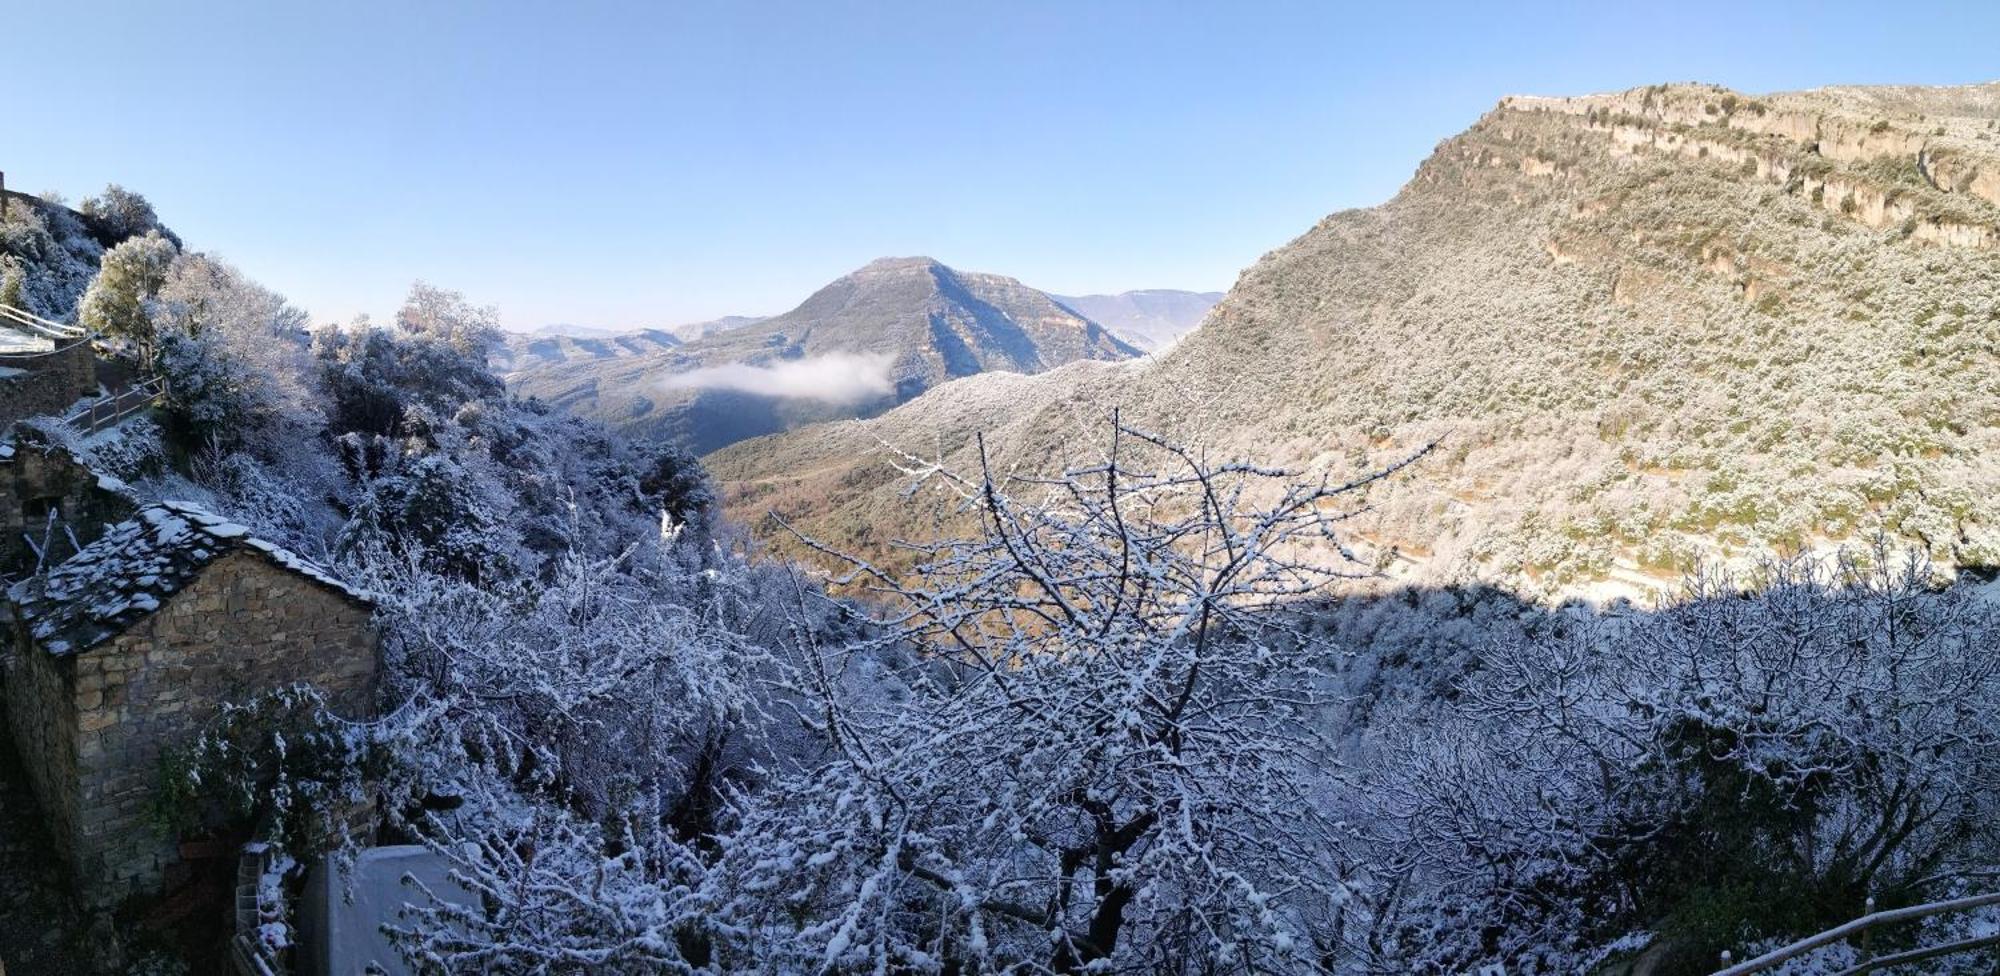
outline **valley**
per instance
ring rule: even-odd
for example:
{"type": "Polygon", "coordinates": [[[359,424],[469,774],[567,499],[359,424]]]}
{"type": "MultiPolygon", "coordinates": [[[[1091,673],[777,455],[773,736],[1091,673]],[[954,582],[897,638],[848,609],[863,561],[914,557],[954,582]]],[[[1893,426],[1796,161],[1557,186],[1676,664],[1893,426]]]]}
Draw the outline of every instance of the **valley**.
{"type": "Polygon", "coordinates": [[[930,519],[903,504],[896,451],[968,465],[971,434],[982,431],[1000,470],[1036,470],[1081,459],[1070,449],[1082,424],[1116,406],[1139,425],[1194,433],[1213,449],[1317,470],[1358,471],[1435,440],[1441,447],[1415,474],[1378,492],[1365,530],[1381,547],[1432,552],[1418,579],[1494,578],[1550,595],[1590,592],[1648,597],[1642,585],[1604,587],[1635,572],[1670,581],[1705,559],[1728,561],[1888,536],[1917,543],[1946,564],[1984,566],[2000,561],[1992,347],[2000,322],[2000,251],[1988,238],[2000,215],[1987,175],[2000,171],[2000,89],[1842,89],[1753,97],[1706,86],[1658,86],[1604,97],[1506,99],[1468,131],[1444,142],[1395,199],[1375,209],[1336,213],[1248,269],[1201,327],[1159,358],[1122,366],[1085,364],[1036,383],[950,382],[877,418],[737,444],[710,457],[737,517],[755,526],[765,507],[839,545],[890,538],[930,519]],[[812,472],[779,496],[768,486],[788,470],[812,472]]]}
{"type": "MultiPolygon", "coordinates": [[[[1738,78],[1820,78],[1835,61],[1853,78],[1987,62],[1969,9],[1897,62],[1879,19],[1804,18],[1796,51],[1685,11],[1437,17],[1384,32],[1357,10],[1202,10],[1101,8],[625,9],[414,11],[373,19],[311,9],[154,44],[200,12],[175,7],[132,56],[61,75],[100,119],[8,151],[10,172],[78,179],[113,161],[160,182],[181,236],[139,192],[0,194],[0,976],[775,974],[1719,976],[1991,972],[2000,929],[2000,82],[1751,92],[1698,82],[1498,98],[1486,79],[1629,78],[1667,55],[1599,37],[1664,39],[1685,20],[1738,78]],[[126,104],[157,62],[161,79],[207,81],[202,102],[126,104]],[[972,255],[1021,277],[951,266],[924,253],[972,255]],[[498,207],[518,185],[587,187],[498,207]],[[251,94],[225,73],[262,66],[251,94]]],[[[84,24],[109,55],[141,12],[84,24]]],[[[17,44],[38,78],[71,65],[17,44]]]]}

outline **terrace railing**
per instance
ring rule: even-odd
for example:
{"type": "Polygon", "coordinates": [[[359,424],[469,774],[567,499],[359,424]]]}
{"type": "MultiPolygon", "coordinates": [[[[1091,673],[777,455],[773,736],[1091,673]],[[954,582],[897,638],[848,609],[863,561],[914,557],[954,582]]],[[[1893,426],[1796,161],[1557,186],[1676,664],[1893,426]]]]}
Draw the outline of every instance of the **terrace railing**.
{"type": "Polygon", "coordinates": [[[29,334],[56,341],[82,339],[88,334],[84,328],[52,321],[6,304],[0,304],[0,325],[29,334]]]}
{"type": "Polygon", "coordinates": [[[1857,937],[1862,938],[1862,959],[1835,976],[1858,976],[1884,969],[1992,947],[2000,946],[2000,935],[1986,935],[1869,958],[1866,948],[1869,934],[1876,928],[1938,915],[1967,912],[2000,904],[2000,893],[1990,893],[1883,911],[1872,911],[1852,921],[1771,951],[1752,959],[1731,965],[1729,952],[1723,954],[1723,967],[1713,976],[1745,976],[1770,970],[1785,962],[1826,946],[1857,937]]]}
{"type": "Polygon", "coordinates": [[[164,383],[159,377],[152,377],[117,394],[95,399],[77,408],[63,417],[64,422],[87,434],[93,434],[115,425],[130,415],[152,407],[164,393],[164,383]]]}

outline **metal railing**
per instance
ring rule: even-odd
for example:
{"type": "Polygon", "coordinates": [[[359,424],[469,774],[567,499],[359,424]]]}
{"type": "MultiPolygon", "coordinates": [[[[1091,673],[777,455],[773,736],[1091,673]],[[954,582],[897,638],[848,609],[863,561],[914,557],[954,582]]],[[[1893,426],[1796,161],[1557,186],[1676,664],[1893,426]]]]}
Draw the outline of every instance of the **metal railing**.
{"type": "Polygon", "coordinates": [[[1835,976],[1859,976],[1882,969],[2000,945],[2000,936],[1983,936],[1871,958],[1866,951],[1867,936],[1877,927],[1944,914],[1969,911],[2000,904],[2000,893],[1990,893],[1896,909],[1870,912],[1852,921],[1740,963],[1730,965],[1731,954],[1725,951],[1722,958],[1724,966],[1713,976],[1741,976],[1770,970],[1783,963],[1829,945],[1859,936],[1863,939],[1862,960],[1835,976]]]}
{"type": "Polygon", "coordinates": [[[70,340],[83,338],[89,333],[80,326],[68,325],[44,318],[6,304],[0,304],[0,323],[28,330],[32,334],[55,340],[70,340]]]}
{"type": "Polygon", "coordinates": [[[72,411],[62,418],[65,423],[87,434],[94,434],[118,423],[127,417],[154,405],[164,393],[164,381],[157,376],[143,381],[117,394],[98,398],[72,411]]]}
{"type": "Polygon", "coordinates": [[[234,909],[235,931],[229,942],[230,955],[238,976],[280,976],[291,972],[284,959],[267,948],[258,933],[264,918],[258,890],[263,874],[271,865],[271,849],[263,843],[254,843],[243,846],[238,855],[236,887],[234,893],[234,909]]]}

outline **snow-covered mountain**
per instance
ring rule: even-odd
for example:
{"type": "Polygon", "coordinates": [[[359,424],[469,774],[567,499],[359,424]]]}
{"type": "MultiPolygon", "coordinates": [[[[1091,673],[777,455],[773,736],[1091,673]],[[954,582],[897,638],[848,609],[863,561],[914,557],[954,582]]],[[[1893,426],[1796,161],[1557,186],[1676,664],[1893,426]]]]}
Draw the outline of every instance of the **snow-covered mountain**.
{"type": "Polygon", "coordinates": [[[681,325],[666,330],[682,341],[694,341],[716,333],[729,331],[764,322],[769,316],[747,316],[734,315],[681,325]]]}
{"type": "Polygon", "coordinates": [[[607,330],[578,329],[567,326],[546,326],[530,334],[508,333],[491,353],[490,360],[495,370],[503,376],[511,377],[533,370],[557,365],[634,357],[673,348],[681,344],[681,340],[669,331],[654,329],[625,333],[607,330]]]}
{"type": "Polygon", "coordinates": [[[2000,325],[2000,84],[1954,88],[1844,88],[1754,97],[1711,86],[1677,84],[1582,98],[1507,98],[1464,133],[1442,142],[1397,197],[1378,207],[1332,214],[1248,269],[1203,325],[1164,355],[1137,366],[1085,364],[1027,381],[981,377],[949,384],[870,422],[740,444],[710,459],[745,519],[773,504],[841,542],[895,537],[882,526],[911,517],[877,439],[928,455],[942,449],[963,466],[976,430],[1000,462],[1041,470],[1087,443],[1077,421],[1122,406],[1129,421],[1200,437],[1216,450],[1346,473],[1441,442],[1409,476],[1376,492],[1374,512],[1353,527],[1397,571],[1428,580],[1474,573],[1538,589],[1643,595],[1670,586],[1697,558],[1816,546],[1884,531],[1956,564],[2000,564],[2000,389],[1993,381],[2000,325]]]}

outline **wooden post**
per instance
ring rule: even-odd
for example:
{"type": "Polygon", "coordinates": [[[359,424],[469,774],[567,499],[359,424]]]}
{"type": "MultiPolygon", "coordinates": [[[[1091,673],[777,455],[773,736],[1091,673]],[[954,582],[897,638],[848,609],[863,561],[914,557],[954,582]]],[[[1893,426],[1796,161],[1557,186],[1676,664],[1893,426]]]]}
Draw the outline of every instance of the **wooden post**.
{"type": "MultiPolygon", "coordinates": [[[[1865,963],[1872,959],[1871,946],[1873,930],[1868,928],[1861,933],[1858,961],[1865,963]]],[[[1866,898],[1864,905],[1864,915],[1872,915],[1875,911],[1876,900],[1872,894],[1866,898]]]]}
{"type": "MultiPolygon", "coordinates": [[[[0,221],[4,221],[7,217],[8,199],[6,194],[5,185],[4,171],[0,171],[0,221]]],[[[0,976],[4,976],[4,971],[0,969],[0,976]]]]}

